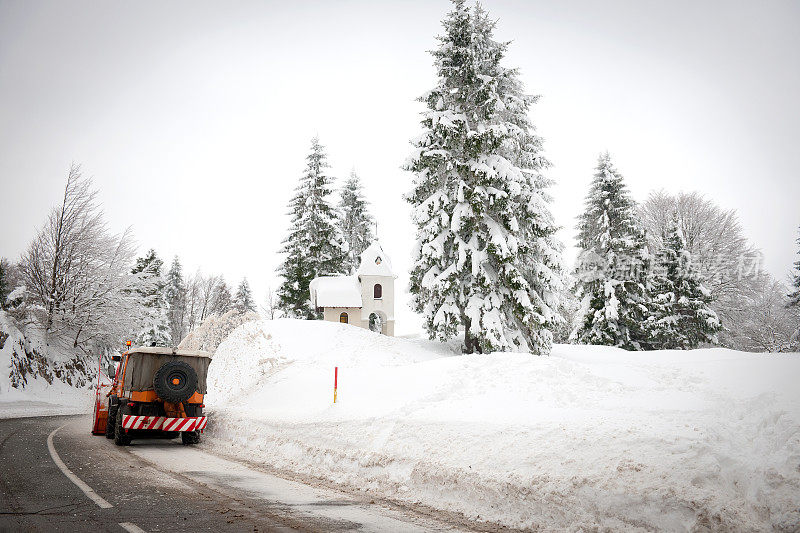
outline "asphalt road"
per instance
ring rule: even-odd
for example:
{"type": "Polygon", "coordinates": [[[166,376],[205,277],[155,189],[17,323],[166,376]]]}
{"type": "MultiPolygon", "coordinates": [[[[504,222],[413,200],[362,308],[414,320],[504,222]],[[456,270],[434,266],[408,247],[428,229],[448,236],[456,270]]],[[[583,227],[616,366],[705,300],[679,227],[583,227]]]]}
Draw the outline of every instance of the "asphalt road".
{"type": "Polygon", "coordinates": [[[103,437],[89,435],[91,420],[84,415],[6,419],[0,420],[0,531],[131,531],[446,531],[458,529],[439,520],[405,509],[358,499],[352,495],[281,478],[248,465],[213,455],[199,448],[181,446],[180,440],[135,440],[132,447],[119,447],[103,437]],[[48,447],[49,435],[53,452],[48,447]]]}

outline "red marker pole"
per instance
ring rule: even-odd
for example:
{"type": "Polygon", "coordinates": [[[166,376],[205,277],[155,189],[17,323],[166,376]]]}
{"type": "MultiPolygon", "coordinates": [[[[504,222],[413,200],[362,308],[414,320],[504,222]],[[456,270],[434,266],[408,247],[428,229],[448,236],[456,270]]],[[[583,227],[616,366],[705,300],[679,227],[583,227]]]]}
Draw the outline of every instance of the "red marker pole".
{"type": "Polygon", "coordinates": [[[334,393],[333,400],[335,404],[337,400],[338,375],[338,367],[339,366],[335,367],[334,382],[334,393]]]}

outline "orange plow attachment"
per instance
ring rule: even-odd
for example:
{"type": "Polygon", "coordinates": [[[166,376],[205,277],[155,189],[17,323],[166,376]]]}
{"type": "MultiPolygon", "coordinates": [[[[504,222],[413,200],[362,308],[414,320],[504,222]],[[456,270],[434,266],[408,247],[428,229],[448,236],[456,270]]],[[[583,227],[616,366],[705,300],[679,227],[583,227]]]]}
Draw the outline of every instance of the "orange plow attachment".
{"type": "Polygon", "coordinates": [[[104,435],[108,419],[108,407],[104,396],[102,399],[96,395],[92,433],[94,435],[104,435]]]}
{"type": "Polygon", "coordinates": [[[108,405],[107,394],[112,386],[109,379],[101,372],[100,373],[105,379],[101,381],[101,376],[98,376],[98,382],[96,390],[94,407],[93,412],[94,416],[93,418],[92,435],[104,435],[106,429],[108,418],[108,405]]]}

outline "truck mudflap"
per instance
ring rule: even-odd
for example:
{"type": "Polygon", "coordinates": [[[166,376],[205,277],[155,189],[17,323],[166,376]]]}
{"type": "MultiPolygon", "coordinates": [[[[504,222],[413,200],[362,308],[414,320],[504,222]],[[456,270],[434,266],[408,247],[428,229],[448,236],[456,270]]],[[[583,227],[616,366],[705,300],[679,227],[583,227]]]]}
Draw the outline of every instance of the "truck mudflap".
{"type": "Polygon", "coordinates": [[[123,415],[122,428],[130,430],[149,430],[172,431],[192,431],[205,429],[207,422],[207,417],[203,416],[198,417],[172,418],[156,416],[145,416],[123,415]]]}

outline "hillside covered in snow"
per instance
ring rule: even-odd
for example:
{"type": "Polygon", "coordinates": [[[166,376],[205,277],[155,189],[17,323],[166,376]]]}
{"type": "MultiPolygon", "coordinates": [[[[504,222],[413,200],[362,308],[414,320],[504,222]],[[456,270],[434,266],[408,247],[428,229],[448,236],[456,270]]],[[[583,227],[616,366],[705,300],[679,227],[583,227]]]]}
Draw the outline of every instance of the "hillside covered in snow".
{"type": "Polygon", "coordinates": [[[70,353],[52,346],[48,348],[42,339],[35,335],[25,335],[5,311],[0,310],[0,418],[54,414],[68,414],[89,412],[94,392],[92,380],[96,377],[96,362],[84,354],[70,353]]]}
{"type": "Polygon", "coordinates": [[[549,357],[505,353],[459,356],[443,344],[414,339],[392,338],[342,324],[312,321],[278,320],[244,323],[219,346],[209,372],[209,423],[206,445],[228,454],[408,503],[422,503],[471,518],[512,526],[555,530],[589,528],[686,530],[723,529],[796,531],[800,526],[800,358],[797,354],[761,355],[720,349],[631,353],[609,347],[557,345],[549,357]],[[339,366],[338,403],[333,404],[334,366],[339,366]]]}

